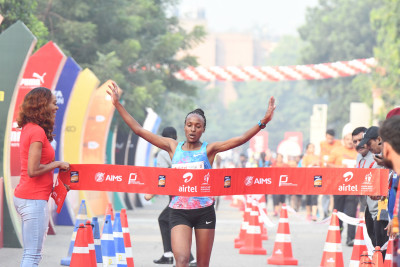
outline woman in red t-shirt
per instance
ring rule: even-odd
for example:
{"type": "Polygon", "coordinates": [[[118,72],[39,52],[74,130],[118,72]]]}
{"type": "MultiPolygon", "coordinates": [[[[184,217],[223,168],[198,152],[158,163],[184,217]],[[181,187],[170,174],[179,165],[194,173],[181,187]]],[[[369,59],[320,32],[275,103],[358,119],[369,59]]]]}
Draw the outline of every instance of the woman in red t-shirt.
{"type": "Polygon", "coordinates": [[[21,169],[20,180],[14,192],[14,205],[22,220],[22,234],[24,250],[21,266],[37,266],[41,258],[41,252],[49,218],[47,202],[50,196],[53,186],[53,169],[58,168],[61,170],[69,170],[69,163],[60,161],[54,161],[55,152],[50,143],[53,139],[53,130],[56,112],[58,108],[56,104],[56,98],[49,89],[43,87],[39,87],[30,91],[25,97],[20,109],[18,120],[17,118],[18,126],[22,129],[20,137],[20,149],[21,169]]]}

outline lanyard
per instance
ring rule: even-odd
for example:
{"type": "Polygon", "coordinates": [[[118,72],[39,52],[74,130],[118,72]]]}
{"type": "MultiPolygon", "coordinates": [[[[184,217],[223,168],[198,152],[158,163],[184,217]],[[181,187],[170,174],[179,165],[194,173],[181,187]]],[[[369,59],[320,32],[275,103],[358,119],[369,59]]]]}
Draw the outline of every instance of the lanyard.
{"type": "MultiPolygon", "coordinates": [[[[364,168],[365,167],[366,159],[364,158],[363,158],[359,161],[358,166],[358,168],[364,168]],[[364,162],[362,167],[360,167],[361,161],[364,159],[364,162]]],[[[368,168],[372,168],[372,166],[373,166],[375,162],[373,161],[369,166],[368,168]]]]}

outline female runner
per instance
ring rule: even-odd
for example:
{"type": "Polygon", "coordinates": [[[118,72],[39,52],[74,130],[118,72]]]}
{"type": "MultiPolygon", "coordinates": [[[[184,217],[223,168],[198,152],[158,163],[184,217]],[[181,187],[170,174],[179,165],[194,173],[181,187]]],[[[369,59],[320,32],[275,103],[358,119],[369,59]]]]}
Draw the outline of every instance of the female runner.
{"type": "MultiPolygon", "coordinates": [[[[160,136],[144,129],[126,110],[120,102],[120,98],[117,85],[114,81],[109,87],[111,89],[106,92],[112,97],[112,102],[115,107],[127,125],[131,128],[133,132],[147,141],[163,150],[167,151],[172,160],[173,168],[199,168],[210,169],[217,153],[231,149],[241,145],[248,141],[262,129],[265,128],[266,124],[272,119],[275,108],[275,101],[273,97],[270,98],[268,108],[263,118],[251,128],[240,136],[232,138],[228,140],[211,143],[201,142],[200,139],[206,128],[206,119],[202,110],[198,109],[188,113],[184,122],[184,130],[187,141],[178,143],[176,140],[160,136]]],[[[216,218],[214,206],[214,197],[190,197],[174,196],[169,206],[170,210],[170,223],[172,248],[177,267],[188,267],[192,240],[192,228],[194,228],[196,241],[196,250],[197,266],[202,267],[208,267],[214,240],[216,218]]]]}

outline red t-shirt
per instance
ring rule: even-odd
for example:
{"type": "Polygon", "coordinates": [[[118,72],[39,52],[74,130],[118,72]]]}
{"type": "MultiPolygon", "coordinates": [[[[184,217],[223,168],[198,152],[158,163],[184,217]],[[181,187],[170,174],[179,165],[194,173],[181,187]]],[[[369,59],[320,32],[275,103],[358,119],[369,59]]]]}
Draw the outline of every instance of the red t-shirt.
{"type": "Polygon", "coordinates": [[[20,150],[21,168],[20,181],[15,189],[14,194],[16,197],[24,199],[33,199],[48,200],[52,190],[53,184],[53,173],[52,171],[36,177],[29,177],[27,172],[28,162],[28,158],[30,146],[33,142],[42,142],[42,152],[40,162],[42,164],[48,164],[55,160],[55,152],[46,136],[43,128],[36,124],[28,123],[22,129],[20,137],[20,150]]]}

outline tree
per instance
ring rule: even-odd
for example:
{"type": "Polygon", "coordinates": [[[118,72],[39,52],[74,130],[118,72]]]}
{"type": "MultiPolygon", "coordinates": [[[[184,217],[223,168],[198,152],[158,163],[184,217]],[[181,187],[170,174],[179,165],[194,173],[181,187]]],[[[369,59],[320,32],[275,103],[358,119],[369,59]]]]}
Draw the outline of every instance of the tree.
{"type": "Polygon", "coordinates": [[[75,0],[66,1],[56,0],[39,0],[37,15],[49,29],[50,36],[62,49],[65,53],[71,56],[83,67],[90,67],[102,82],[108,79],[114,79],[124,91],[123,100],[128,111],[133,114],[139,121],[145,118],[145,107],[151,107],[159,113],[164,113],[163,108],[173,108],[162,103],[168,98],[181,103],[190,102],[190,96],[196,94],[196,88],[174,77],[173,73],[189,65],[197,65],[196,59],[189,56],[182,59],[176,59],[176,53],[180,50],[185,50],[200,42],[205,35],[204,28],[196,27],[190,32],[186,32],[179,25],[177,17],[167,15],[167,10],[175,6],[175,0],[122,0],[118,1],[98,0],[79,1],[75,0]]]}
{"type": "Polygon", "coordinates": [[[47,42],[48,31],[46,27],[43,22],[38,19],[34,14],[37,6],[37,2],[29,0],[0,0],[0,13],[4,17],[4,21],[0,25],[0,33],[19,20],[23,22],[38,39],[36,47],[39,48],[47,42]]]}
{"type": "Polygon", "coordinates": [[[382,96],[386,106],[385,114],[392,106],[399,105],[400,91],[400,16],[400,0],[384,0],[383,6],[377,9],[372,12],[372,23],[373,27],[377,32],[377,44],[374,50],[374,55],[378,62],[378,66],[377,71],[373,77],[374,87],[382,89],[382,96]]]}
{"type": "MultiPolygon", "coordinates": [[[[373,49],[376,44],[376,34],[371,26],[370,19],[370,14],[373,9],[378,8],[382,5],[382,0],[367,0],[363,1],[353,0],[320,0],[318,6],[308,9],[306,15],[306,24],[299,28],[299,33],[301,37],[307,44],[305,48],[302,52],[302,64],[311,64],[349,60],[361,58],[368,58],[373,57],[373,49]]],[[[329,105],[328,112],[328,123],[338,130],[349,121],[349,106],[350,102],[360,102],[365,94],[371,95],[371,84],[369,81],[369,75],[360,75],[355,81],[355,77],[351,77],[331,79],[309,82],[317,88],[318,95],[325,96],[328,100],[329,105]]]]}

